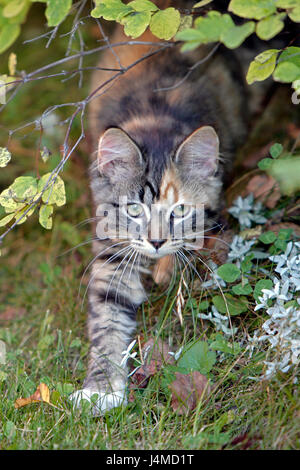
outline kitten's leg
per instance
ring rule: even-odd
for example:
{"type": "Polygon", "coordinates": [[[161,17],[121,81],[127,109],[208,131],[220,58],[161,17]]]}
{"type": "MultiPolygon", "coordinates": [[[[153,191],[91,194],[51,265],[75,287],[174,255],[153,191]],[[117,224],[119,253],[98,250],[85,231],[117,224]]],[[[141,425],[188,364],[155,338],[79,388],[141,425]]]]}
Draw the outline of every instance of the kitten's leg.
{"type": "Polygon", "coordinates": [[[136,323],[135,319],[137,308],[145,299],[145,294],[141,284],[138,270],[136,263],[138,255],[131,249],[122,244],[110,248],[98,242],[96,252],[104,251],[101,257],[94,263],[89,288],[89,307],[88,328],[91,345],[90,350],[88,373],[83,385],[83,389],[74,393],[70,398],[78,405],[81,399],[89,399],[93,394],[98,393],[97,403],[93,410],[94,414],[98,414],[126,402],[126,387],[128,371],[126,365],[121,365],[123,357],[122,352],[126,350],[131,341],[136,323]]]}

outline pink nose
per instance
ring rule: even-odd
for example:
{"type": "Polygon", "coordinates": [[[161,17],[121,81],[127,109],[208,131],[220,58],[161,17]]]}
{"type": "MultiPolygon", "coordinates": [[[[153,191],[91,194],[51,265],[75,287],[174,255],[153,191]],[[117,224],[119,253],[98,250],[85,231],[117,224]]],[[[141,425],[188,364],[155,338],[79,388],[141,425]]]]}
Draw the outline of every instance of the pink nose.
{"type": "Polygon", "coordinates": [[[157,252],[158,250],[165,242],[165,240],[150,240],[150,243],[156,248],[157,252]]]}

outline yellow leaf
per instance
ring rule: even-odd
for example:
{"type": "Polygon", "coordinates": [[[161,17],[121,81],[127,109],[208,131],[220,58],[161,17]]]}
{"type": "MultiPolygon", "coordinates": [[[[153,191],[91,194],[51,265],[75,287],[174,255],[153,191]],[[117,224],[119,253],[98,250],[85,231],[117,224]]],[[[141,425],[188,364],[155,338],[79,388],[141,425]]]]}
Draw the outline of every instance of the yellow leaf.
{"type": "Polygon", "coordinates": [[[16,71],[17,59],[17,57],[15,53],[11,53],[9,56],[8,62],[8,66],[9,74],[10,76],[14,76],[16,71]]]}
{"type": "Polygon", "coordinates": [[[37,387],[37,389],[34,394],[27,398],[18,398],[15,402],[15,408],[17,409],[30,404],[32,403],[41,402],[45,402],[50,404],[50,393],[49,389],[46,384],[42,383],[37,387]]]}

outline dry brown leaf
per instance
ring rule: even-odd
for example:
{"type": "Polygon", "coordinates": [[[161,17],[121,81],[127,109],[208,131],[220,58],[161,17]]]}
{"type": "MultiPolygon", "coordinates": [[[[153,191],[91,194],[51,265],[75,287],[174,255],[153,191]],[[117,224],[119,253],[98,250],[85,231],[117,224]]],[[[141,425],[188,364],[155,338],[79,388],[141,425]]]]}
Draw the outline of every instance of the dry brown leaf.
{"type": "Polygon", "coordinates": [[[15,401],[15,405],[14,405],[17,409],[30,404],[32,403],[41,402],[45,402],[50,404],[50,393],[49,389],[47,385],[43,383],[41,383],[37,388],[37,389],[34,393],[34,394],[27,398],[19,398],[15,401]]]}
{"type": "Polygon", "coordinates": [[[169,354],[170,350],[168,344],[164,342],[160,339],[156,340],[152,338],[143,345],[142,352],[142,356],[145,362],[142,366],[138,368],[132,376],[132,380],[136,387],[140,388],[144,388],[148,385],[149,378],[159,372],[163,364],[173,364],[174,360],[173,356],[169,354]]]}
{"type": "Polygon", "coordinates": [[[253,193],[255,199],[260,201],[267,207],[271,209],[275,207],[277,203],[281,196],[279,186],[275,179],[265,173],[256,175],[251,178],[246,187],[246,195],[253,193]]]}
{"type": "Polygon", "coordinates": [[[172,394],[172,398],[171,405],[173,410],[180,414],[187,414],[195,408],[201,399],[204,395],[209,395],[211,388],[209,384],[208,379],[198,371],[194,371],[189,374],[185,375],[175,371],[176,379],[168,386],[171,390],[172,394]]]}

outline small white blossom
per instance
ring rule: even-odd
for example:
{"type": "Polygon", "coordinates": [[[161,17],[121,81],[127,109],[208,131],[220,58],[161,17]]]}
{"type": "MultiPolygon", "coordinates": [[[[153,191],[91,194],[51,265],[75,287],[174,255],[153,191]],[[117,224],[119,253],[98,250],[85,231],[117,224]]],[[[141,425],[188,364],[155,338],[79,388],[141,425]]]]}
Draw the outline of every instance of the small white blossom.
{"type": "Polygon", "coordinates": [[[202,287],[206,288],[210,287],[214,289],[222,287],[226,287],[226,283],[217,273],[218,265],[212,261],[210,260],[209,259],[208,264],[211,270],[210,272],[210,276],[211,278],[209,280],[202,283],[202,287]]]}
{"type": "Polygon", "coordinates": [[[125,367],[127,363],[130,358],[134,359],[136,357],[137,353],[138,352],[131,353],[131,351],[135,345],[136,344],[136,340],[133,340],[129,345],[126,350],[121,353],[124,356],[121,361],[120,366],[124,366],[125,367]]]}
{"type": "Polygon", "coordinates": [[[244,198],[240,196],[235,200],[231,208],[228,209],[228,212],[234,217],[238,219],[241,228],[250,228],[253,222],[257,224],[261,224],[266,223],[267,219],[261,215],[261,212],[263,207],[260,202],[254,203],[254,199],[253,194],[251,194],[244,198]]]}
{"type": "Polygon", "coordinates": [[[184,348],[183,346],[179,348],[179,350],[174,353],[175,352],[168,352],[169,355],[173,356],[176,361],[178,360],[181,355],[184,348]]]}
{"type": "Polygon", "coordinates": [[[236,333],[237,329],[238,328],[230,328],[229,322],[229,318],[225,315],[220,314],[214,305],[213,307],[212,305],[212,311],[207,314],[201,313],[198,314],[197,317],[205,320],[208,320],[215,324],[217,332],[219,330],[221,330],[226,336],[231,336],[236,333]]]}
{"type": "Polygon", "coordinates": [[[256,242],[255,240],[245,240],[241,237],[237,235],[235,235],[230,246],[230,250],[228,254],[228,261],[233,261],[237,260],[237,264],[239,267],[240,261],[243,261],[245,257],[249,252],[251,248],[256,242]]]}

